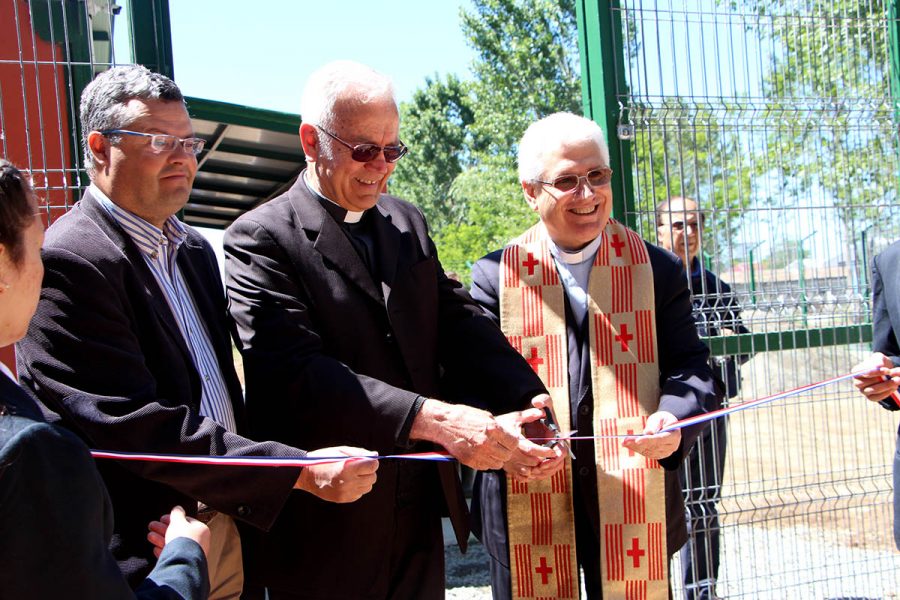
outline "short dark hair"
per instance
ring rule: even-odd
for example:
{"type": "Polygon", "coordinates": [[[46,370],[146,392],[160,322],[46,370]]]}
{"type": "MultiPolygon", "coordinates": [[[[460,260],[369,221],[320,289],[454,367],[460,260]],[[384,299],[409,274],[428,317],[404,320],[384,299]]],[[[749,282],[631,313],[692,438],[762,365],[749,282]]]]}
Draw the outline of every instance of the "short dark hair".
{"type": "Polygon", "coordinates": [[[23,242],[23,233],[30,224],[36,208],[32,199],[34,194],[30,181],[20,170],[7,160],[0,158],[0,243],[8,250],[10,258],[13,264],[18,266],[22,259],[24,251],[23,242]]]}
{"type": "Polygon", "coordinates": [[[184,98],[178,86],[168,77],[152,72],[142,65],[124,65],[114,67],[97,75],[95,79],[86,86],[82,94],[80,104],[80,116],[82,128],[82,142],[85,166],[90,175],[93,171],[93,158],[88,143],[88,136],[94,131],[126,128],[129,124],[129,115],[124,106],[132,99],[145,100],[155,100],[184,103],[184,98]]]}

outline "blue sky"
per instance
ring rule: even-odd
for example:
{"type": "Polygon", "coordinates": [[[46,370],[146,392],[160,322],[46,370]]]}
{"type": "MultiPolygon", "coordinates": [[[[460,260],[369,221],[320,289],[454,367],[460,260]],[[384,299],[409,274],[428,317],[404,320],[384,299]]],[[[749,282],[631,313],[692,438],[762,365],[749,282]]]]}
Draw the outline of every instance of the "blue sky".
{"type": "Polygon", "coordinates": [[[338,59],[351,59],[366,63],[394,79],[398,100],[408,100],[416,88],[423,86],[427,76],[453,73],[467,78],[474,54],[467,45],[460,29],[459,7],[471,8],[469,0],[259,0],[250,3],[240,0],[169,0],[176,82],[187,95],[257,107],[296,113],[303,84],[309,74],[324,63],[338,59]]]}
{"type": "MultiPolygon", "coordinates": [[[[467,79],[474,53],[467,45],[460,27],[460,7],[471,9],[470,0],[261,0],[249,3],[244,0],[169,0],[172,35],[175,80],[185,95],[292,113],[299,113],[299,100],[305,80],[316,68],[332,60],[349,59],[365,63],[393,78],[399,102],[409,100],[416,89],[424,86],[426,77],[453,73],[467,79]]],[[[129,62],[125,12],[117,19],[115,38],[116,55],[119,62],[129,62]]],[[[222,268],[221,231],[200,228],[213,245],[222,268]]],[[[133,0],[118,0],[126,12],[133,0]]]]}

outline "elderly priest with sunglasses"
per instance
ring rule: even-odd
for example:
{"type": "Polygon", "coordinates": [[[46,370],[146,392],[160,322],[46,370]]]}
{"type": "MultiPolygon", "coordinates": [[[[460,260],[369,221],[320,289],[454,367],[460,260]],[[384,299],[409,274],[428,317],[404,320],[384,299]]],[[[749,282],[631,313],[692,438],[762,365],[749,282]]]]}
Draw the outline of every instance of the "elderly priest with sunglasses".
{"type": "MultiPolygon", "coordinates": [[[[247,406],[254,433],[289,443],[319,444],[329,440],[372,448],[382,454],[407,454],[443,449],[474,469],[497,468],[513,458],[546,476],[562,466],[561,449],[540,446],[516,434],[520,422],[542,419],[546,391],[539,379],[460,284],[445,276],[421,212],[410,204],[383,192],[389,177],[407,149],[399,139],[399,115],[390,80],[362,64],[342,61],[326,64],[309,77],[301,102],[300,140],[309,166],[286,193],[241,217],[225,232],[226,285],[246,372],[247,406]],[[441,401],[438,383],[442,375],[454,377],[454,385],[482,402],[480,408],[441,401]]],[[[247,579],[268,588],[268,599],[356,598],[425,600],[445,597],[441,515],[448,515],[463,549],[468,537],[467,511],[454,463],[391,459],[382,461],[376,486],[361,502],[337,507],[299,497],[292,499],[270,533],[247,532],[247,579]]]]}
{"type": "MultiPolygon", "coordinates": [[[[205,140],[194,136],[182,94],[172,80],[136,65],[115,67],[98,75],[84,90],[81,100],[82,143],[91,184],[80,201],[48,229],[43,250],[45,273],[40,301],[27,336],[16,348],[21,382],[35,392],[48,419],[73,431],[94,449],[184,455],[303,457],[307,453],[282,443],[253,441],[240,435],[245,426],[241,387],[234,369],[224,292],[214,254],[207,241],[175,216],[187,201],[205,140]]],[[[155,563],[146,525],[176,503],[208,522],[211,535],[209,570],[212,598],[238,598],[243,582],[241,548],[234,518],[263,529],[271,526],[295,487],[334,502],[350,502],[370,490],[376,478],[377,460],[362,459],[329,465],[273,468],[125,461],[97,461],[116,513],[111,549],[132,586],[137,586],[155,563]]],[[[368,453],[361,449],[325,448],[319,454],[368,453]]]]}
{"type": "Polygon", "coordinates": [[[491,575],[494,599],[546,597],[578,598],[580,566],[589,599],[668,598],[667,560],[686,540],[684,506],[675,471],[700,430],[659,432],[676,421],[702,412],[701,406],[720,392],[708,365],[708,351],[698,338],[682,263],[675,256],[643,241],[638,235],[610,217],[612,200],[608,150],[602,131],[593,121],[568,113],[556,113],[529,126],[518,148],[519,176],[526,203],[541,219],[504,248],[481,259],[474,265],[472,294],[530,363],[550,391],[562,432],[576,432],[565,468],[548,481],[535,482],[511,469],[480,474],[475,486],[475,528],[491,555],[491,575]]]}

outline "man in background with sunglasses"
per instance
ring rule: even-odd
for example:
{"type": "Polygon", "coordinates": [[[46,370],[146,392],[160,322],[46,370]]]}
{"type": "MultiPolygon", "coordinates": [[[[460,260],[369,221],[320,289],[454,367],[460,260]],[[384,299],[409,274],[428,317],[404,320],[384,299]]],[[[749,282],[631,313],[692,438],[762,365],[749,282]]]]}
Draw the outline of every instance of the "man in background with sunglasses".
{"type": "MultiPolygon", "coordinates": [[[[91,183],[79,202],[47,230],[43,251],[45,274],[40,302],[26,338],[16,347],[21,382],[35,392],[49,420],[75,431],[91,448],[100,450],[185,455],[302,457],[307,453],[282,443],[253,441],[241,436],[246,426],[241,387],[234,368],[224,293],[215,256],[207,241],[175,216],[188,200],[204,140],[195,136],[181,91],[172,80],[136,65],[115,67],[98,75],[83,91],[80,105],[84,159],[91,183]]],[[[263,529],[271,526],[294,488],[333,502],[350,502],[372,489],[377,461],[361,460],[302,468],[268,468],[103,460],[96,463],[108,489],[116,515],[111,549],[132,586],[137,586],[155,563],[146,527],[169,507],[179,505],[208,523],[211,535],[208,562],[212,599],[239,597],[243,581],[241,546],[233,518],[263,529]]],[[[327,456],[368,453],[362,449],[330,448],[318,451],[327,456]]]]}
{"type": "Polygon", "coordinates": [[[660,432],[666,426],[703,411],[700,406],[719,393],[708,364],[708,351],[698,338],[682,266],[675,257],[641,240],[636,234],[611,218],[612,197],[608,150],[602,130],[591,120],[568,113],[555,113],[529,126],[518,148],[519,178],[527,205],[539,215],[541,221],[504,248],[481,259],[474,265],[472,294],[526,358],[548,387],[562,432],[576,432],[565,470],[548,482],[536,482],[513,468],[479,474],[473,505],[476,528],[491,556],[491,576],[494,598],[578,597],[580,566],[589,599],[631,597],[665,597],[667,592],[666,563],[686,539],[684,506],[675,471],[698,433],[697,428],[660,432]]]}
{"type": "MultiPolygon", "coordinates": [[[[396,164],[407,152],[399,137],[399,114],[390,79],[361,64],[343,61],[327,64],[309,77],[301,101],[300,140],[308,166],[287,192],[241,217],[225,232],[226,286],[245,366],[247,406],[254,433],[289,443],[319,444],[329,440],[362,445],[388,455],[443,449],[475,469],[498,468],[513,458],[547,477],[562,465],[561,450],[531,443],[516,432],[522,420],[540,420],[543,411],[528,406],[544,406],[545,389],[532,370],[460,285],[445,275],[420,210],[383,192],[396,164]],[[455,387],[483,404],[478,408],[439,401],[440,376],[453,378],[455,387]]],[[[468,533],[467,512],[455,464],[393,459],[381,461],[376,486],[361,502],[339,507],[293,497],[270,533],[246,532],[248,581],[267,587],[269,599],[353,598],[427,600],[445,597],[441,516],[449,514],[459,544],[465,549],[468,533]]]]}
{"type": "MultiPolygon", "coordinates": [[[[727,423],[726,418],[719,418],[706,425],[679,474],[690,519],[689,528],[690,536],[682,552],[682,572],[686,600],[710,600],[716,598],[715,588],[719,570],[720,534],[717,504],[720,498],[725,463],[727,423]]],[[[729,334],[750,333],[741,320],[741,308],[730,287],[702,265],[702,240],[705,218],[696,201],[689,198],[673,197],[656,206],[658,245],[678,256],[686,267],[699,334],[707,337],[729,334]]],[[[725,398],[736,397],[740,390],[740,365],[750,360],[751,355],[712,357],[710,365],[725,386],[725,398]]],[[[703,406],[708,411],[722,409],[722,401],[718,397],[716,403],[703,406]]]]}

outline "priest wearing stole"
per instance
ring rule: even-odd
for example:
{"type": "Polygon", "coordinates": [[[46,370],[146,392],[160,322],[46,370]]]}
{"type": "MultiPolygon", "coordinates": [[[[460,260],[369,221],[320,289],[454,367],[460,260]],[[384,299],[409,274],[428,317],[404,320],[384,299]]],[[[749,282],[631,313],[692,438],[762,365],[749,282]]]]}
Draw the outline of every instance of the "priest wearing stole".
{"type": "Polygon", "coordinates": [[[602,130],[592,121],[569,113],[556,113],[529,126],[518,149],[519,175],[526,202],[541,217],[539,222],[503,248],[479,260],[473,268],[473,296],[500,325],[510,342],[530,363],[551,393],[561,431],[600,438],[573,441],[571,460],[548,481],[536,481],[514,464],[479,475],[473,508],[475,527],[491,556],[493,598],[579,598],[579,566],[584,574],[587,598],[668,598],[668,559],[686,540],[685,511],[675,472],[700,430],[692,428],[657,434],[664,426],[700,413],[721,391],[708,365],[708,349],[698,338],[682,262],[674,255],[644,242],[637,234],[611,218],[610,160],[602,130]]]}

